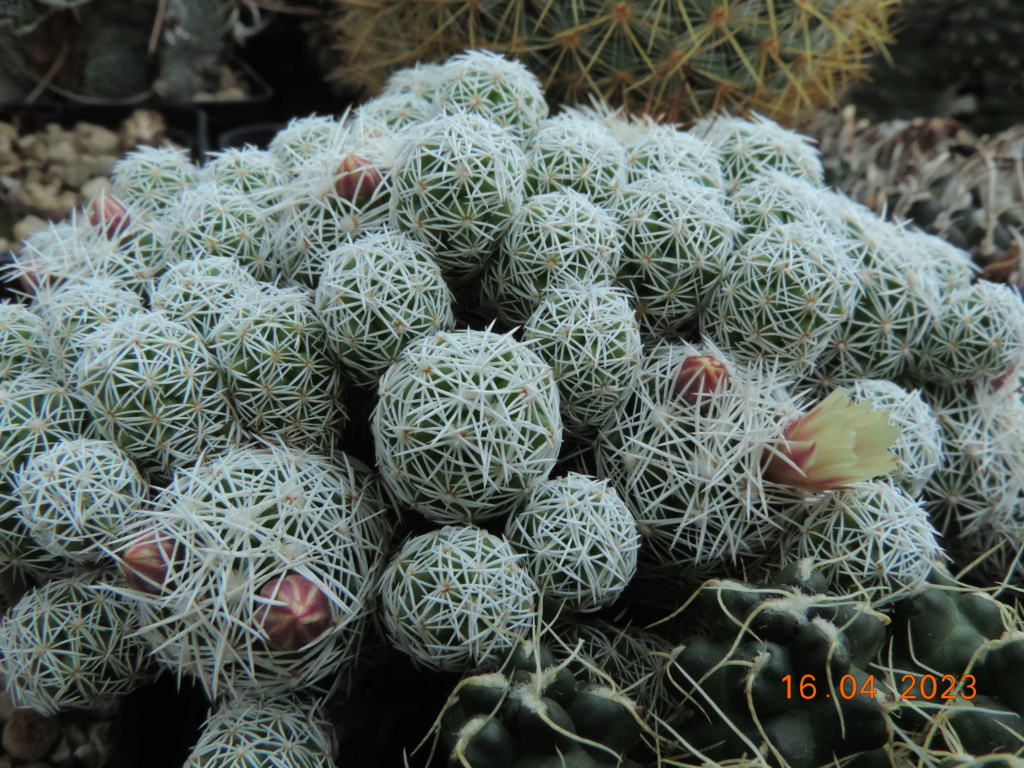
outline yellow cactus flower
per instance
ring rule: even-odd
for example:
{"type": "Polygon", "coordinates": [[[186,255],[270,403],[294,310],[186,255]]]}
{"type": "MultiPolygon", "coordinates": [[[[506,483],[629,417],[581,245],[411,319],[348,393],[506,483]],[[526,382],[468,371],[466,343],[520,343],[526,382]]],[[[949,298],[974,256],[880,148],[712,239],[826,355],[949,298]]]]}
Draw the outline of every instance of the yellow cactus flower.
{"type": "Polygon", "coordinates": [[[771,482],[813,491],[847,488],[856,483],[889,473],[896,468],[898,457],[889,450],[900,434],[900,428],[890,424],[888,410],[874,410],[871,400],[853,404],[840,387],[809,411],[797,418],[785,429],[784,438],[765,468],[764,477],[771,482]]]}

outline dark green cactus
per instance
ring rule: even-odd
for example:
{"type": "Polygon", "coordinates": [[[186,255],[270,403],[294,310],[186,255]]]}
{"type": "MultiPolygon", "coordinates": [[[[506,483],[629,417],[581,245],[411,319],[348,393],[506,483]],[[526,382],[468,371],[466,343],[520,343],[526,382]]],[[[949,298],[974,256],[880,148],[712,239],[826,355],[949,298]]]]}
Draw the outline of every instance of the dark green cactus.
{"type": "Polygon", "coordinates": [[[900,727],[921,732],[924,743],[933,748],[958,749],[961,753],[978,757],[1002,751],[1017,752],[1024,749],[1024,690],[1020,685],[1020,671],[1024,666],[1024,634],[1017,629],[1013,611],[986,593],[967,587],[936,571],[923,591],[894,605],[892,637],[887,652],[881,655],[891,665],[891,696],[898,705],[892,716],[900,727]]]}
{"type": "Polygon", "coordinates": [[[450,750],[450,763],[468,768],[607,768],[614,765],[629,768],[636,765],[625,755],[638,743],[642,728],[637,705],[615,687],[576,677],[566,663],[559,664],[549,648],[533,641],[523,643],[511,654],[502,671],[464,678],[450,698],[441,719],[442,736],[450,750]]]}
{"type": "Polygon", "coordinates": [[[883,693],[868,665],[885,641],[886,618],[863,603],[826,595],[819,578],[798,563],[781,574],[773,585],[759,586],[732,580],[710,580],[700,587],[692,608],[692,619],[705,627],[706,634],[685,636],[673,652],[674,660],[667,670],[666,683],[688,714],[673,733],[682,745],[703,759],[716,761],[761,757],[771,765],[813,768],[856,755],[870,763],[890,739],[891,730],[883,693]]]}

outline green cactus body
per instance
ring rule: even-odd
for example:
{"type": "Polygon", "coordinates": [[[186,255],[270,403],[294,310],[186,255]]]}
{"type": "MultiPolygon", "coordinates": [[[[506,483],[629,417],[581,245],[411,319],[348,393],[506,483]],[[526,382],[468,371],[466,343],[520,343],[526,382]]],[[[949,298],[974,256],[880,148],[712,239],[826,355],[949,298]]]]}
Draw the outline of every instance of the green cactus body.
{"type": "Polygon", "coordinates": [[[673,653],[666,680],[668,689],[691,714],[676,729],[684,743],[717,761],[764,755],[768,763],[812,768],[886,745],[892,729],[881,698],[885,694],[879,680],[866,666],[885,641],[885,618],[854,599],[832,597],[781,584],[758,586],[730,580],[711,580],[698,591],[701,609],[712,634],[686,636],[673,653]]]}

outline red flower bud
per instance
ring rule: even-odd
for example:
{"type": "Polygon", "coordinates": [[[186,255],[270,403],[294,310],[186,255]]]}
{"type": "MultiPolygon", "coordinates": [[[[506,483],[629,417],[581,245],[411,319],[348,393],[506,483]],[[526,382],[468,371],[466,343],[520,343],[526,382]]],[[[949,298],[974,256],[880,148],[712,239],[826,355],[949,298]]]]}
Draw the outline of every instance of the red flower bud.
{"type": "Polygon", "coordinates": [[[354,154],[349,154],[342,161],[336,173],[334,188],[337,194],[342,198],[350,201],[359,206],[363,205],[371,199],[382,179],[379,169],[371,161],[354,154]]]}
{"type": "Polygon", "coordinates": [[[87,217],[90,225],[101,230],[108,239],[115,240],[124,232],[130,222],[126,206],[115,197],[101,194],[90,202],[87,211],[87,217]]]}
{"type": "Polygon", "coordinates": [[[166,581],[170,563],[180,560],[180,550],[177,542],[153,532],[142,537],[129,546],[121,558],[122,568],[129,586],[138,591],[157,595],[166,581]]]}
{"type": "Polygon", "coordinates": [[[330,604],[325,593],[304,576],[294,573],[269,581],[260,591],[260,597],[271,602],[263,612],[260,623],[266,633],[270,645],[275,649],[288,651],[297,650],[307,645],[323,634],[332,623],[330,604]]]}
{"type": "Polygon", "coordinates": [[[695,405],[707,404],[712,396],[722,391],[728,383],[729,376],[725,363],[712,355],[694,355],[686,358],[681,365],[674,382],[674,393],[690,404],[695,405]]]}

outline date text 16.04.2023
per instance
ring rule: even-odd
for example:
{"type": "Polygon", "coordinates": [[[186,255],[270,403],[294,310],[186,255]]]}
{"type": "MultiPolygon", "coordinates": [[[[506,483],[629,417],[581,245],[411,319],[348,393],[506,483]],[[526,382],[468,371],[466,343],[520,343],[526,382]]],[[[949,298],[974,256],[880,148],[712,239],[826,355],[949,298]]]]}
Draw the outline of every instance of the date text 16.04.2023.
{"type": "Polygon", "coordinates": [[[787,675],[782,678],[786,692],[786,698],[814,699],[820,696],[827,698],[834,696],[849,699],[859,696],[866,696],[896,699],[923,699],[927,700],[972,699],[977,695],[975,677],[967,673],[959,677],[950,674],[939,676],[928,674],[922,675],[906,674],[902,676],[897,687],[891,691],[888,687],[881,690],[876,686],[874,675],[868,675],[859,680],[852,674],[844,675],[830,685],[828,680],[818,680],[815,675],[807,674],[795,679],[793,675],[787,675]]]}

